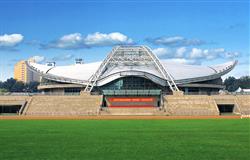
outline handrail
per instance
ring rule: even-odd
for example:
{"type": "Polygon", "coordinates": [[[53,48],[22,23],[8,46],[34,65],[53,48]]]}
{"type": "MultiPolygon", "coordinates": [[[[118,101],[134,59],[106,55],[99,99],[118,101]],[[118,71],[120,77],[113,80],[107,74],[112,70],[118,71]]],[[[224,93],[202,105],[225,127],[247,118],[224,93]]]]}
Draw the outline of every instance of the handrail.
{"type": "Polygon", "coordinates": [[[18,112],[19,116],[20,115],[22,114],[24,109],[27,104],[27,101],[23,102],[21,107],[18,112]]]}

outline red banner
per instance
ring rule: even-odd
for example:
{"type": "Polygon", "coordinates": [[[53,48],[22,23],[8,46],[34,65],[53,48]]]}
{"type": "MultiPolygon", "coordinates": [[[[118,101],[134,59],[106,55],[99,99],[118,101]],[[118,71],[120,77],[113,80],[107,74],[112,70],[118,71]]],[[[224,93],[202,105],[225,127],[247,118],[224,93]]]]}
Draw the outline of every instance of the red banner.
{"type": "Polygon", "coordinates": [[[147,98],[149,97],[139,97],[141,98],[135,97],[128,97],[130,98],[125,97],[121,97],[117,98],[113,97],[114,98],[108,98],[108,101],[111,102],[153,102],[154,100],[155,99],[151,97],[147,98]]]}

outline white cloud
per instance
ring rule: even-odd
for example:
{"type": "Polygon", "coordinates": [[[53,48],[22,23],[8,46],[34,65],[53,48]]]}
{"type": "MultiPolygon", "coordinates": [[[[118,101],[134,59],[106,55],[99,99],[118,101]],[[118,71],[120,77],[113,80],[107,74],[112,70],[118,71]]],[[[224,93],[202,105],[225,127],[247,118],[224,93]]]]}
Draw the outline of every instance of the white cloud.
{"type": "Polygon", "coordinates": [[[84,41],[86,45],[96,45],[100,46],[105,45],[124,44],[124,43],[126,44],[133,43],[133,40],[129,38],[125,35],[118,32],[109,33],[109,34],[102,33],[96,32],[97,33],[87,35],[87,36],[84,40],[84,41]]]}
{"type": "Polygon", "coordinates": [[[70,60],[75,57],[74,56],[73,54],[61,54],[63,55],[59,55],[52,58],[52,61],[65,61],[70,60]]]}
{"type": "Polygon", "coordinates": [[[192,59],[204,59],[211,60],[219,58],[235,58],[239,56],[241,54],[238,52],[229,52],[227,51],[223,48],[207,49],[206,49],[192,48],[191,53],[190,51],[189,58],[192,59]]]}
{"type": "Polygon", "coordinates": [[[181,47],[177,48],[171,48],[167,47],[169,48],[157,48],[152,50],[157,56],[165,58],[168,58],[175,61],[191,64],[199,64],[204,60],[226,59],[233,59],[239,56],[241,54],[238,52],[229,52],[225,50],[227,49],[221,48],[204,49],[198,48],[181,47]],[[187,61],[188,59],[188,63],[187,61]]]}
{"type": "Polygon", "coordinates": [[[176,36],[172,37],[165,37],[157,38],[155,41],[155,43],[164,44],[170,44],[179,42],[183,40],[184,40],[184,38],[179,36],[176,36]]]}
{"type": "Polygon", "coordinates": [[[72,43],[77,42],[82,40],[82,37],[80,33],[75,33],[71,34],[65,35],[60,38],[60,41],[65,42],[74,42],[72,43]]]}
{"type": "Polygon", "coordinates": [[[165,59],[161,60],[161,61],[169,63],[178,64],[199,64],[199,62],[195,60],[193,60],[182,58],[171,58],[169,59],[165,59]]]}
{"type": "Polygon", "coordinates": [[[212,50],[215,51],[213,52],[220,53],[225,52],[225,49],[223,48],[216,48],[212,50]]]}
{"type": "Polygon", "coordinates": [[[45,57],[43,56],[34,56],[30,58],[30,60],[34,60],[37,64],[38,63],[45,61],[45,57]]]}
{"type": "Polygon", "coordinates": [[[59,48],[62,48],[73,47],[80,44],[82,41],[82,37],[80,33],[72,33],[74,34],[65,35],[60,38],[57,44],[58,49],[59,48]]]}
{"type": "Polygon", "coordinates": [[[61,37],[57,40],[47,44],[43,45],[42,44],[42,48],[54,48],[67,49],[71,49],[78,48],[82,47],[83,43],[83,38],[81,34],[79,33],[73,33],[71,34],[65,35],[61,37]]]}
{"type": "Polygon", "coordinates": [[[205,60],[226,59],[237,58],[235,57],[239,56],[239,52],[229,52],[227,51],[223,48],[214,48],[210,49],[192,48],[184,47],[181,47],[177,48],[158,48],[151,50],[158,56],[160,56],[164,58],[169,58],[163,60],[168,62],[169,63],[173,62],[171,63],[190,64],[200,64],[205,60]]]}
{"type": "Polygon", "coordinates": [[[9,34],[3,34],[5,35],[0,35],[0,47],[13,47],[20,43],[21,41],[22,43],[23,37],[24,39],[23,35],[19,34],[11,34],[7,35],[9,34]]]}
{"type": "Polygon", "coordinates": [[[170,48],[156,48],[152,50],[154,54],[155,53],[157,56],[161,57],[159,56],[163,56],[171,58],[181,58],[185,56],[184,54],[186,51],[187,50],[186,47],[181,47],[176,49],[170,48]]]}
{"type": "Polygon", "coordinates": [[[175,56],[180,58],[185,56],[184,55],[184,54],[186,51],[187,50],[186,47],[181,47],[176,49],[176,52],[175,56]]]}
{"type": "Polygon", "coordinates": [[[174,46],[192,46],[201,45],[205,43],[204,41],[197,39],[188,39],[181,36],[173,36],[171,37],[164,36],[160,37],[154,38],[149,38],[145,40],[153,44],[157,45],[174,46]]]}
{"type": "Polygon", "coordinates": [[[226,52],[225,55],[226,58],[234,58],[239,56],[241,54],[238,52],[226,52]]]}
{"type": "Polygon", "coordinates": [[[193,48],[190,53],[190,58],[192,59],[203,58],[204,57],[204,53],[202,49],[194,48],[193,48]]]}
{"type": "Polygon", "coordinates": [[[156,56],[161,56],[169,54],[170,50],[169,52],[169,49],[165,48],[157,48],[152,50],[154,54],[158,55],[156,56]]]}
{"type": "Polygon", "coordinates": [[[122,44],[132,44],[133,42],[133,40],[125,35],[121,33],[117,32],[109,33],[108,34],[104,33],[96,32],[97,33],[89,34],[86,36],[81,35],[80,33],[76,33],[65,35],[60,38],[57,40],[47,44],[43,45],[42,44],[42,48],[53,48],[68,49],[72,49],[87,48],[99,46],[110,46],[122,44]]]}

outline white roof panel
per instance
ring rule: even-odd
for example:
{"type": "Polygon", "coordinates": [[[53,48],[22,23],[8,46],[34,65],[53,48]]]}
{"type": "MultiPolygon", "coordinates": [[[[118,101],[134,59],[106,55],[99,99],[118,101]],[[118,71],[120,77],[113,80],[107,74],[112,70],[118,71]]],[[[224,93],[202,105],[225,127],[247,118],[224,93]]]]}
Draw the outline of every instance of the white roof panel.
{"type": "Polygon", "coordinates": [[[48,70],[52,68],[53,68],[53,66],[49,66],[36,63],[32,62],[28,62],[30,66],[31,66],[40,72],[45,74],[45,72],[46,74],[48,70]]]}
{"type": "Polygon", "coordinates": [[[230,61],[222,64],[211,66],[211,68],[212,68],[217,72],[222,72],[224,70],[229,68],[227,67],[230,67],[234,65],[234,63],[238,62],[236,61],[230,61]]]}
{"type": "Polygon", "coordinates": [[[69,78],[81,80],[88,80],[91,76],[98,68],[101,63],[102,62],[96,62],[94,63],[82,64],[78,64],[66,66],[57,66],[51,69],[48,73],[56,76],[69,78]]]}
{"type": "MultiPolygon", "coordinates": [[[[214,75],[221,73],[225,74],[224,71],[227,70],[232,69],[236,62],[234,61],[229,62],[222,64],[214,66],[187,65],[169,62],[165,61],[161,61],[161,63],[174,79],[175,80],[184,80],[197,78],[209,76],[214,75]]],[[[28,64],[38,72],[45,74],[49,73],[48,74],[56,77],[62,77],[71,79],[84,81],[88,81],[93,74],[95,73],[102,62],[97,62],[85,64],[78,64],[66,66],[57,66],[53,67],[35,63],[29,62],[28,64]]],[[[118,67],[111,68],[105,71],[105,73],[99,78],[104,78],[116,73],[134,71],[145,72],[163,79],[165,78],[157,70],[154,66],[150,65],[118,65],[118,67]]],[[[58,79],[60,82],[60,78],[58,79]]]]}
{"type": "Polygon", "coordinates": [[[216,73],[212,68],[205,66],[192,65],[176,64],[164,62],[161,62],[167,71],[172,75],[175,80],[187,79],[189,78],[202,77],[214,74],[216,73]]]}

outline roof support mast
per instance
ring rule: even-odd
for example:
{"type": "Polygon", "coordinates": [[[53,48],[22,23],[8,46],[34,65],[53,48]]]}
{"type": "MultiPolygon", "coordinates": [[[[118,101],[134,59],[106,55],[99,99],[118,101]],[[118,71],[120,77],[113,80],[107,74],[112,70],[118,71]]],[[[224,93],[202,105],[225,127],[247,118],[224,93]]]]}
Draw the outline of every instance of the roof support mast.
{"type": "Polygon", "coordinates": [[[157,56],[155,56],[155,55],[149,47],[145,46],[142,47],[145,48],[150,56],[151,56],[152,60],[156,63],[153,63],[157,66],[156,67],[161,73],[167,81],[168,84],[172,92],[173,91],[179,91],[178,87],[177,86],[169,72],[167,72],[167,71],[160,62],[157,56]]]}
{"type": "Polygon", "coordinates": [[[132,63],[152,63],[154,66],[164,78],[167,82],[169,86],[172,91],[179,91],[179,90],[171,75],[169,74],[160,62],[159,60],[148,47],[144,46],[134,46],[136,47],[130,46],[131,47],[125,46],[118,46],[113,48],[111,52],[109,54],[101,64],[96,72],[91,76],[85,89],[84,92],[91,92],[93,88],[96,84],[101,75],[104,73],[108,65],[112,66],[121,63],[125,63],[123,58],[124,58],[125,57],[124,53],[134,51],[138,53],[141,52],[145,55],[142,56],[136,57],[129,55],[129,57],[126,57],[126,64],[128,60],[132,63]],[[120,53],[123,53],[123,57],[122,59],[121,57],[120,53]],[[139,59],[143,56],[143,59],[138,61],[138,57],[139,59]]]}
{"type": "Polygon", "coordinates": [[[119,46],[116,47],[112,49],[112,50],[106,58],[101,64],[96,72],[90,77],[89,82],[86,87],[84,91],[85,92],[91,92],[93,88],[96,84],[97,81],[105,69],[109,62],[112,58],[116,51],[119,47],[119,46]]]}

